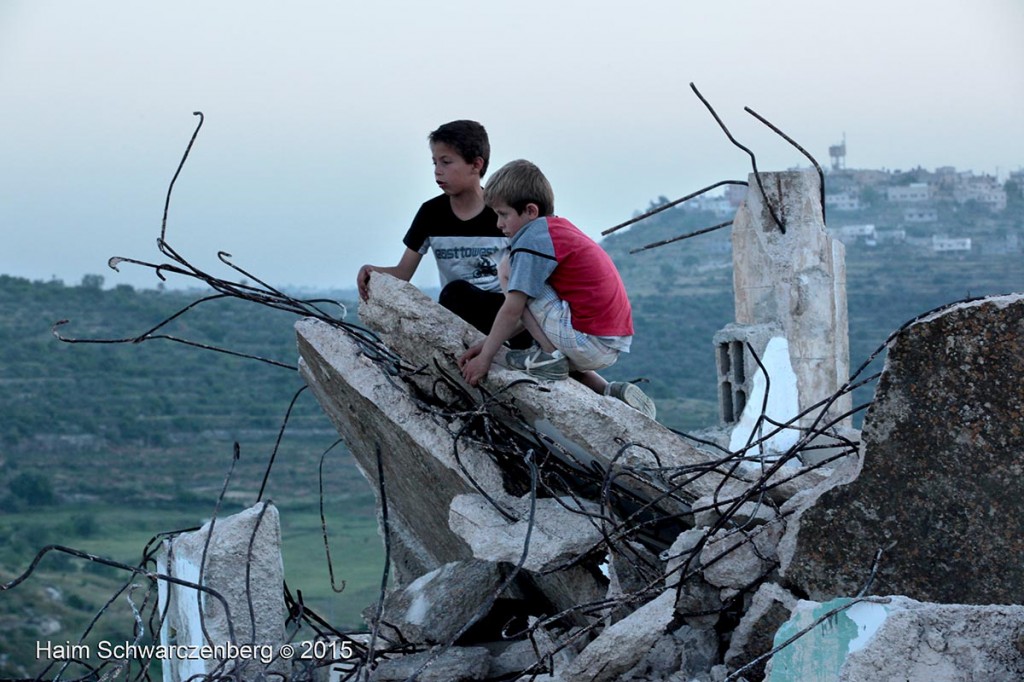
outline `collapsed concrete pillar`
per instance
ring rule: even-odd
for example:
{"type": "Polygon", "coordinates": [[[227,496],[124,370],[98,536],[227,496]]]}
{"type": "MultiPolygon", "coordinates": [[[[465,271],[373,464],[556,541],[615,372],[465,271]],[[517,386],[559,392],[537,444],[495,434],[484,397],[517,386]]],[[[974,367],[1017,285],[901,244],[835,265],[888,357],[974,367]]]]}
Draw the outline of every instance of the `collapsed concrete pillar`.
{"type": "Polygon", "coordinates": [[[165,541],[157,558],[157,572],[210,588],[226,600],[227,612],[220,600],[208,592],[164,581],[159,582],[159,608],[166,616],[160,631],[161,645],[181,654],[163,657],[163,680],[178,682],[212,674],[216,670],[227,676],[235,670],[241,679],[286,678],[290,671],[290,661],[278,658],[279,649],[284,642],[285,605],[278,510],[268,501],[232,516],[208,522],[200,529],[165,541]],[[227,668],[219,668],[228,660],[227,668]]]}
{"type": "MultiPolygon", "coordinates": [[[[382,535],[385,530],[378,479],[376,450],[380,447],[389,517],[387,527],[391,541],[391,562],[396,582],[394,589],[400,589],[445,564],[477,558],[495,558],[486,550],[478,553],[449,525],[453,499],[474,499],[479,487],[504,509],[528,510],[506,488],[505,478],[489,452],[470,438],[460,439],[457,453],[453,436],[461,423],[446,423],[441,413],[432,414],[422,401],[415,399],[413,388],[364,355],[359,344],[341,330],[312,318],[296,323],[301,373],[349,448],[357,465],[376,493],[382,535]]],[[[604,590],[584,568],[575,566],[549,574],[531,574],[528,578],[558,611],[597,598],[604,590]]],[[[458,531],[492,522],[488,501],[477,519],[470,517],[455,525],[458,531]]],[[[410,341],[433,348],[430,330],[442,328],[436,323],[410,341]]],[[[538,555],[560,555],[555,540],[539,545],[538,555]]],[[[428,313],[449,312],[427,299],[428,313]]],[[[473,514],[467,505],[457,507],[465,514],[473,514]]]]}
{"type": "MultiPolygon", "coordinates": [[[[480,387],[498,398],[495,404],[511,406],[529,424],[557,446],[564,448],[583,468],[607,470],[613,464],[644,468],[711,465],[718,456],[697,449],[668,429],[614,398],[600,396],[573,380],[540,383],[529,379],[524,373],[502,367],[504,352],[500,350],[496,362],[480,387]],[[640,443],[644,446],[623,447],[623,443],[640,443]]],[[[414,366],[432,369],[439,364],[455,381],[462,381],[455,360],[470,345],[483,337],[479,332],[408,283],[381,273],[372,273],[370,281],[370,298],[359,307],[362,321],[381,336],[389,347],[414,366]]],[[[715,493],[722,482],[722,475],[710,470],[706,475],[695,478],[678,496],[691,499],[715,493]]],[[[656,477],[651,475],[648,481],[622,482],[640,486],[639,494],[653,498],[662,494],[666,486],[655,487],[656,477]]],[[[686,507],[667,497],[662,503],[668,512],[686,514],[686,507]]],[[[437,373],[428,370],[422,376],[423,387],[429,388],[437,373]]],[[[480,395],[480,390],[467,388],[470,393],[480,395]]]]}
{"type": "MultiPolygon", "coordinates": [[[[835,393],[849,378],[849,357],[844,246],[827,235],[821,211],[819,177],[811,171],[760,173],[766,196],[762,196],[754,176],[750,176],[749,190],[734,219],[732,229],[736,323],[721,330],[714,338],[719,380],[720,416],[730,431],[730,449],[737,452],[749,442],[767,393],[766,415],[783,424],[835,393]],[[767,375],[759,367],[747,343],[764,363],[767,375]],[[768,206],[784,225],[781,229],[774,220],[768,206]]],[[[782,452],[798,440],[796,431],[780,433],[767,443],[767,450],[782,452]]],[[[826,416],[829,421],[850,410],[851,400],[848,394],[830,407],[826,416]]],[[[810,427],[821,413],[818,408],[798,420],[796,427],[810,427]]],[[[849,427],[848,417],[837,424],[849,427]]]]}

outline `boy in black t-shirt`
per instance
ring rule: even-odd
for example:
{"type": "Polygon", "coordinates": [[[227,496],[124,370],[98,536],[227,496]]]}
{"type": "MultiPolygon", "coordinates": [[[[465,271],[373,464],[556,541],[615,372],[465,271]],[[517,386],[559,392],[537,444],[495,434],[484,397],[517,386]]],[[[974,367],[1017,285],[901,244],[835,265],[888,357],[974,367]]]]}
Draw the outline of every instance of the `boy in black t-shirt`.
{"type": "MultiPolygon", "coordinates": [[[[367,299],[370,272],[384,272],[406,281],[410,280],[428,249],[434,251],[442,287],[438,302],[484,333],[489,333],[495,317],[504,301],[496,266],[508,252],[509,240],[497,229],[497,215],[484,204],[481,180],[487,169],[490,153],[488,136],[483,126],[475,121],[460,120],[446,123],[429,134],[435,180],[443,193],[422,204],[403,240],[406,248],[398,264],[390,267],[363,265],[356,276],[360,298],[367,299]]],[[[515,348],[527,347],[530,342],[529,335],[525,335],[509,343],[515,348]]]]}

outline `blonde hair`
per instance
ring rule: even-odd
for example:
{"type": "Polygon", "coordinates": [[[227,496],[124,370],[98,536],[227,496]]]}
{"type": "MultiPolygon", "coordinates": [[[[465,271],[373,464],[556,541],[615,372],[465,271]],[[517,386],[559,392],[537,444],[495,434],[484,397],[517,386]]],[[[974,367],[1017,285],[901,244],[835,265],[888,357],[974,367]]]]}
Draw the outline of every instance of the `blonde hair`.
{"type": "Polygon", "coordinates": [[[543,216],[554,215],[554,194],[550,183],[537,166],[531,162],[523,159],[508,162],[494,173],[484,189],[484,202],[490,206],[498,202],[504,203],[521,215],[527,204],[534,203],[538,208],[538,215],[543,216]]]}

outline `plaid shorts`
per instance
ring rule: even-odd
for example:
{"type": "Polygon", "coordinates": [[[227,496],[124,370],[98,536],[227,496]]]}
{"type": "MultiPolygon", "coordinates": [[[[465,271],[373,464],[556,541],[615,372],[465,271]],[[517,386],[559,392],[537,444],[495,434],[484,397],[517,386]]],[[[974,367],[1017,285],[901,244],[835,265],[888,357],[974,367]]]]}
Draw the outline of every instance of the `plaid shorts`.
{"type": "Polygon", "coordinates": [[[616,362],[619,351],[606,345],[599,337],[581,332],[573,328],[569,304],[560,298],[551,286],[545,286],[537,297],[529,299],[528,307],[553,345],[569,359],[570,368],[574,371],[599,370],[610,366],[616,362]]]}

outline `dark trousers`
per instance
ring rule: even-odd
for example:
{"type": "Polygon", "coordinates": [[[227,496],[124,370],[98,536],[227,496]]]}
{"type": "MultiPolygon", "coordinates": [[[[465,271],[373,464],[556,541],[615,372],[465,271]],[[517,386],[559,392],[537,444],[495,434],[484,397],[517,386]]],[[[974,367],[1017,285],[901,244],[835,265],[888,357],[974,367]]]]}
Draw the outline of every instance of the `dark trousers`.
{"type": "MultiPolygon", "coordinates": [[[[440,304],[485,334],[489,334],[497,313],[504,301],[504,294],[500,292],[485,291],[464,280],[453,280],[441,290],[439,297],[440,304]]],[[[518,349],[531,347],[533,340],[531,335],[525,330],[506,342],[510,347],[518,349]]]]}

